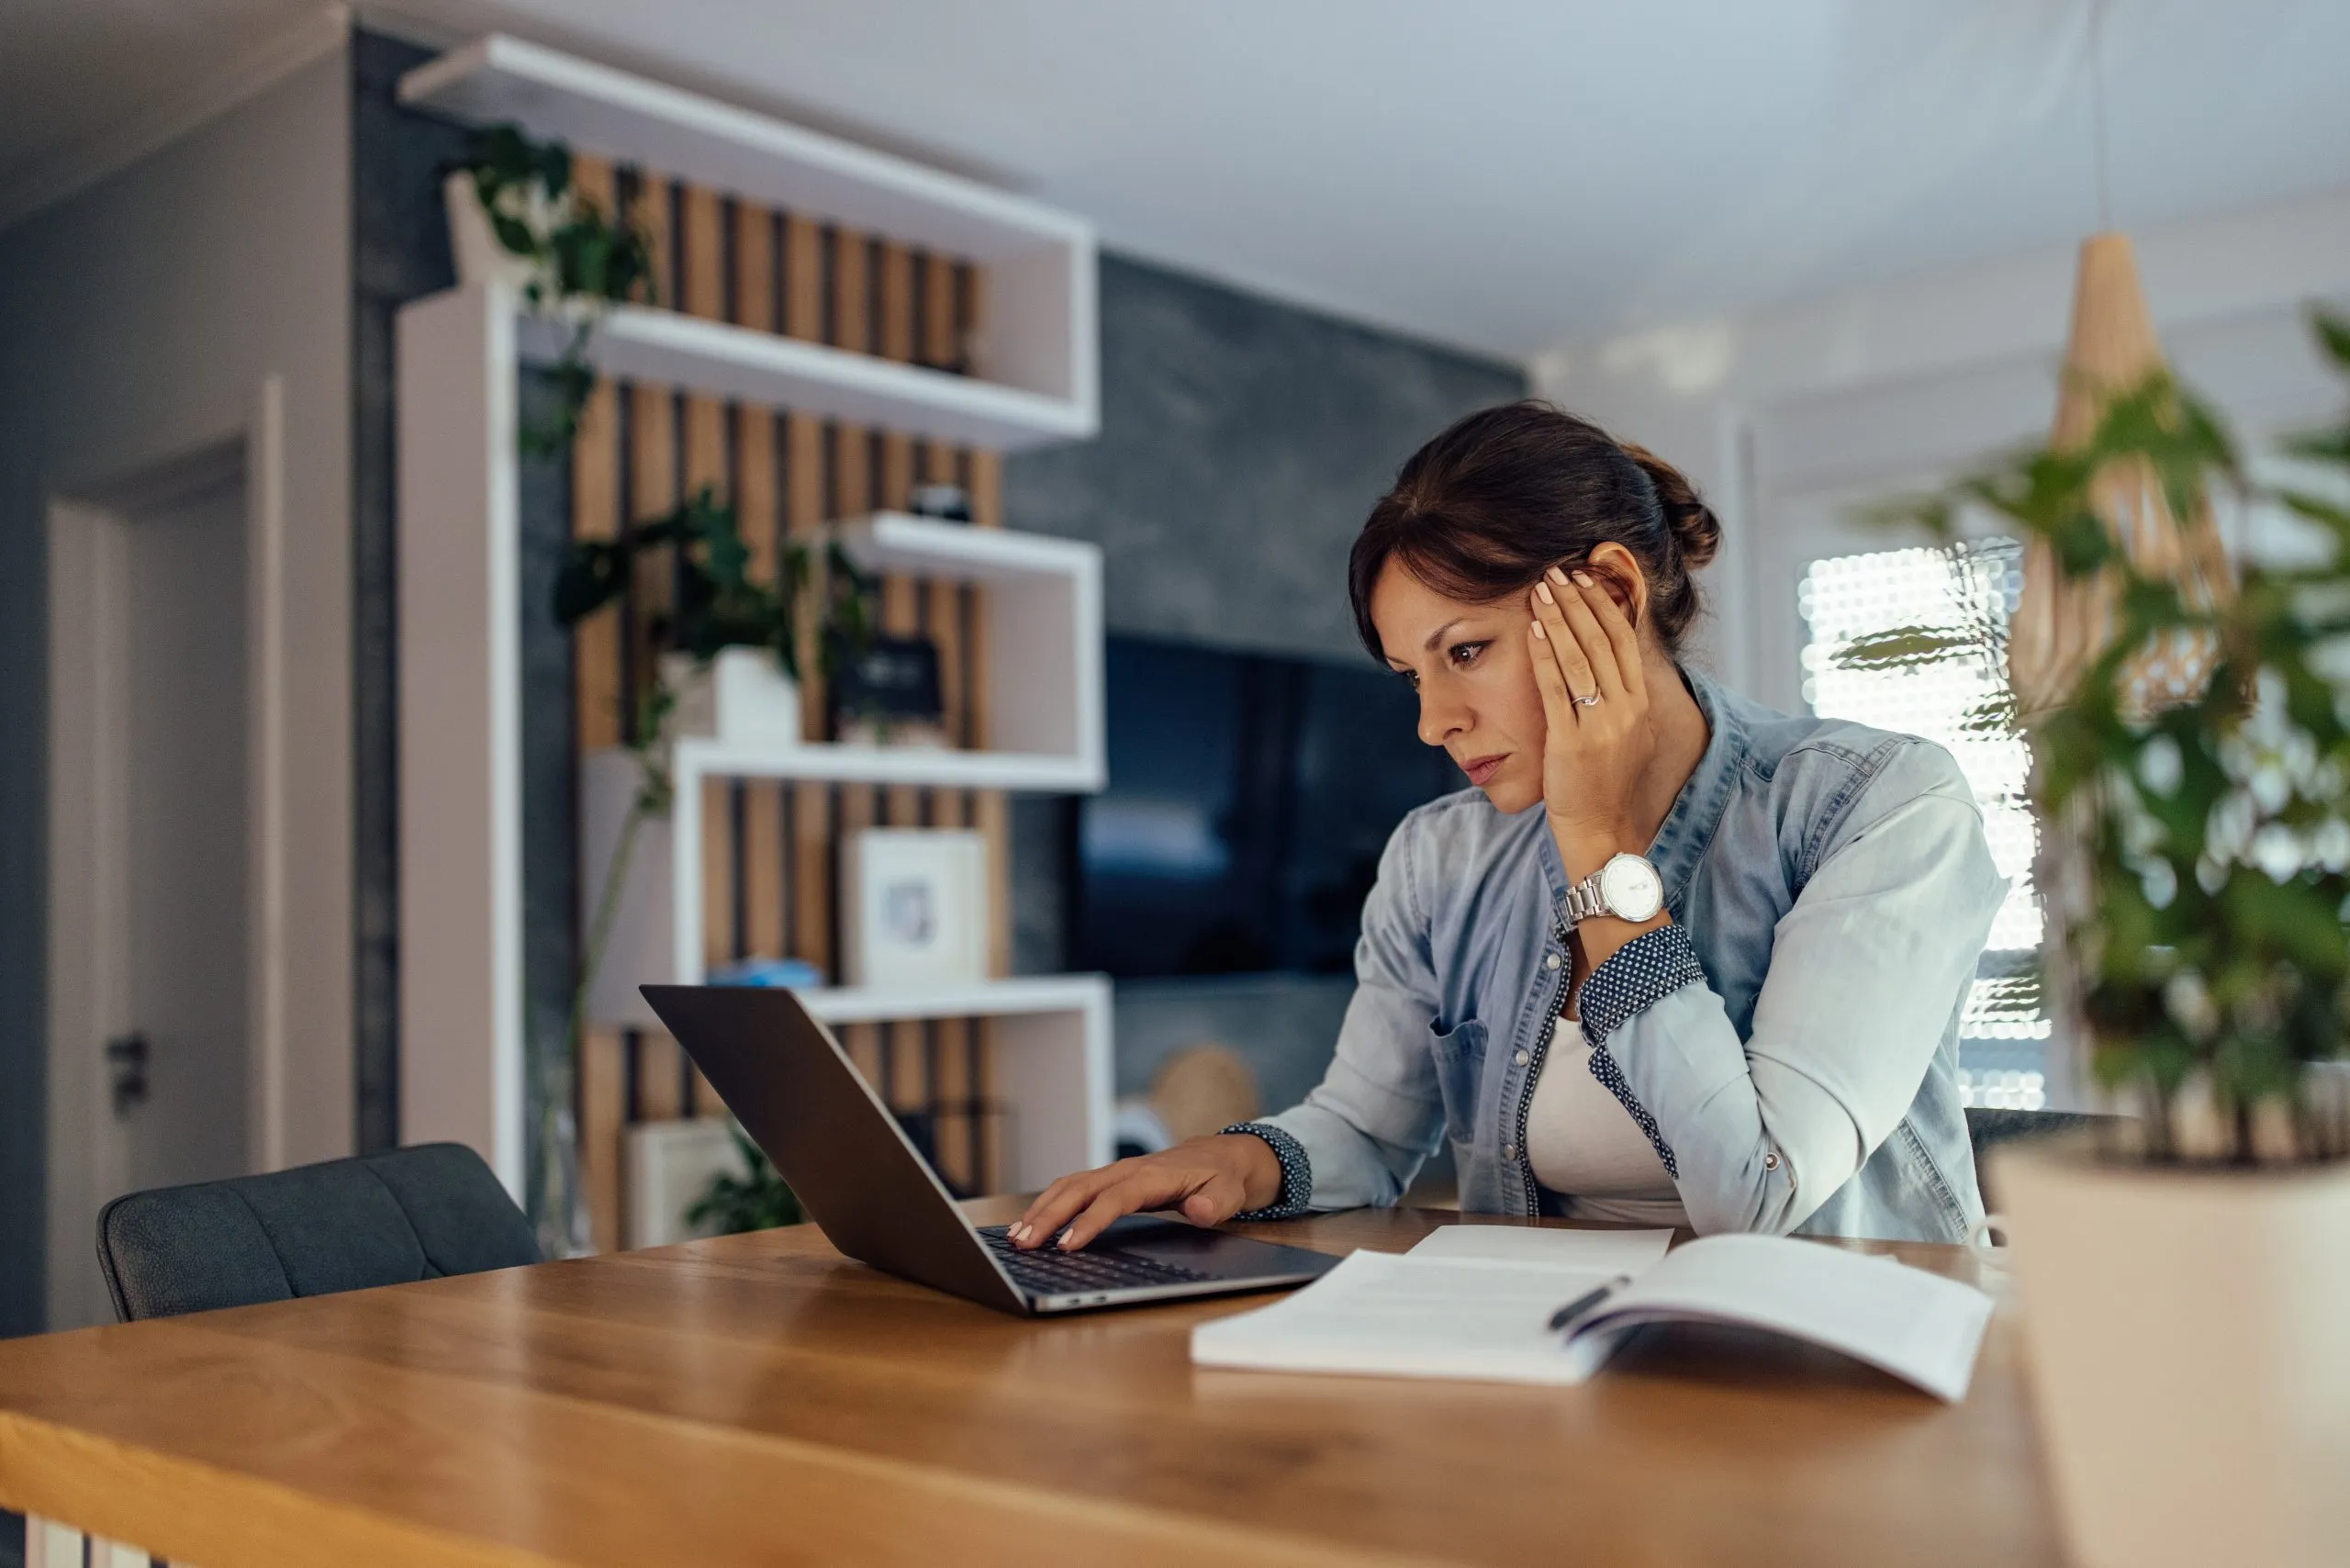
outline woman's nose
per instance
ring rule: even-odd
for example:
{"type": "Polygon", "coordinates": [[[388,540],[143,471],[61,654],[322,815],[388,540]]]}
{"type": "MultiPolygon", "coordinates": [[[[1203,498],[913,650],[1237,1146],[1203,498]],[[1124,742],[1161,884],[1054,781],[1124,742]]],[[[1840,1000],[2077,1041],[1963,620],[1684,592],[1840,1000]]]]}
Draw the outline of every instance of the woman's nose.
{"type": "Polygon", "coordinates": [[[1429,746],[1442,747],[1447,745],[1450,736],[1466,728],[1466,708],[1456,700],[1449,700],[1438,684],[1424,684],[1420,692],[1419,738],[1429,746]]]}

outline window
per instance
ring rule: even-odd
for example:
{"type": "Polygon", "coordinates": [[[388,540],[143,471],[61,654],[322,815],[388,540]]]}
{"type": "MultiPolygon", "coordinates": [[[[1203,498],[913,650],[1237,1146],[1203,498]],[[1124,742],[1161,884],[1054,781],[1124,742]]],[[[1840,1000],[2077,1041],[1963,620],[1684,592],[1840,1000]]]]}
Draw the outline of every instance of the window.
{"type": "Polygon", "coordinates": [[[1799,588],[1799,607],[1809,630],[1803,652],[1804,692],[1815,712],[1931,739],[1951,751],[1982,806],[1991,854],[2011,889],[1994,923],[1962,1023],[1959,1087],[1964,1103],[2039,1110],[2047,1104],[2051,1025],[2042,1002],[2038,964],[2045,923],[2031,879],[2038,829],[2026,802],[2028,745],[2003,718],[2006,628],[2021,587],[2021,549],[2012,539],[1974,541],[1950,551],[1913,548],[1837,556],[1812,562],[1799,588]],[[1905,665],[1842,658],[1857,641],[1909,627],[1965,633],[1967,646],[1905,665]]]}

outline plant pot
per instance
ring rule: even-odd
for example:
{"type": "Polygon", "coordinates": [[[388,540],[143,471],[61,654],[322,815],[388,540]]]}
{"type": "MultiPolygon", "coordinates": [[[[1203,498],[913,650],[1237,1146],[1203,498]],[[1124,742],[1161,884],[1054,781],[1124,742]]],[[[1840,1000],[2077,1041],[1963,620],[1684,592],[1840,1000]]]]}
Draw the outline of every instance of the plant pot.
{"type": "Polygon", "coordinates": [[[449,174],[443,180],[444,203],[454,265],[460,285],[499,284],[519,294],[534,276],[534,263],[508,251],[497,241],[471,175],[461,172],[449,174]]]}
{"type": "Polygon", "coordinates": [[[2300,1566],[2340,1562],[2350,1530],[2350,1165],[2272,1172],[2167,1169],[2097,1159],[2081,1144],[2054,1141],[1997,1150],[1991,1159],[2007,1215],[2040,1427],[2071,1558],[2083,1568],[2202,1568],[2225,1562],[2300,1566]]]}
{"type": "Polygon", "coordinates": [[[728,745],[773,748],[799,746],[802,740],[801,700],[798,682],[782,671],[772,654],[763,648],[735,647],[722,649],[708,666],[699,666],[689,655],[666,654],[661,660],[662,681],[677,699],[671,723],[676,735],[714,739],[728,745]]]}

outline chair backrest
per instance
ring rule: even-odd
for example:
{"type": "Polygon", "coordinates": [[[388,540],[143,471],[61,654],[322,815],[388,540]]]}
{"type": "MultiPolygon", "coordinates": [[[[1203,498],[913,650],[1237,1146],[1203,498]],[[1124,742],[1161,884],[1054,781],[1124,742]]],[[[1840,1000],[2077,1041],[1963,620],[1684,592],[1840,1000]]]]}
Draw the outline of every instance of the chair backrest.
{"type": "Polygon", "coordinates": [[[97,1251],[118,1317],[128,1321],[301,1297],[538,1262],[541,1253],[525,1217],[476,1152],[459,1144],[433,1144],[316,1164],[267,1174],[126,1194],[105,1205],[97,1221],[97,1251]]]}
{"type": "Polygon", "coordinates": [[[2080,1128],[2109,1126],[2129,1118],[2098,1114],[1966,1106],[1964,1113],[1986,1205],[1996,1210],[1998,1204],[1983,1170],[1986,1151],[1995,1145],[2052,1135],[2080,1128]]]}

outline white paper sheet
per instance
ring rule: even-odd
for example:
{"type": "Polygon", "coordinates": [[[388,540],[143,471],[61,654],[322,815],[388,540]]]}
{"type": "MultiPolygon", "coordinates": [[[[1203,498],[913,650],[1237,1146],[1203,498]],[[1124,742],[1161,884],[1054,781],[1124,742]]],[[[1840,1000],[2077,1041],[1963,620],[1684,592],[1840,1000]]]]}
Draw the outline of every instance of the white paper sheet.
{"type": "Polygon", "coordinates": [[[1606,1352],[1570,1353],[1561,1333],[1546,1327],[1557,1308],[1612,1277],[1612,1271],[1583,1271],[1476,1260],[1436,1260],[1359,1250],[1311,1285],[1265,1308],[1199,1325],[1192,1332],[1192,1359],[1201,1365],[1295,1371],[1565,1383],[1583,1381],[1606,1352]]]}
{"type": "Polygon", "coordinates": [[[1449,1258],[1543,1264],[1637,1277],[1666,1255],[1673,1234],[1671,1229],[1590,1230],[1484,1224],[1460,1224],[1439,1227],[1420,1240],[1407,1255],[1424,1258],[1449,1258]]]}

